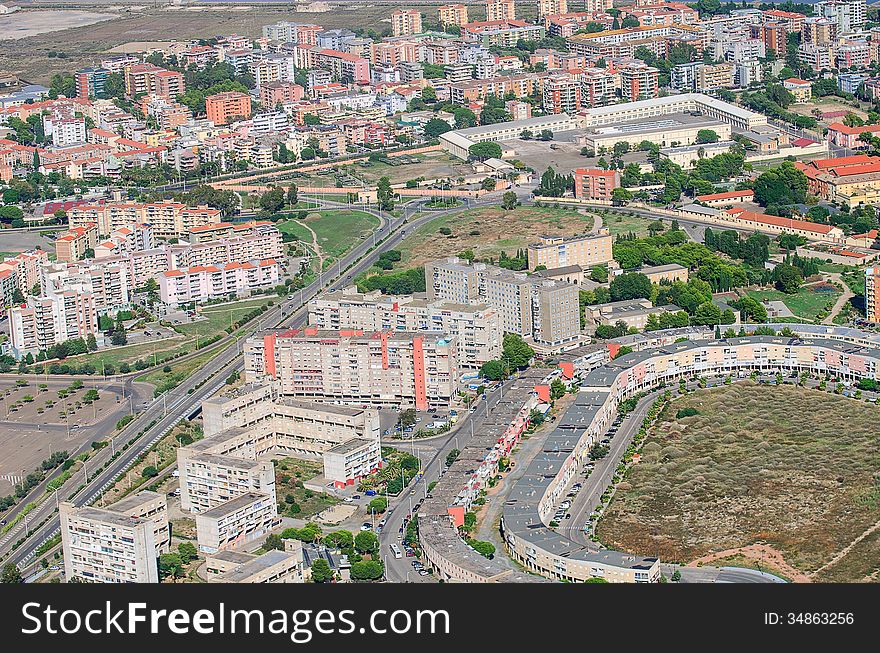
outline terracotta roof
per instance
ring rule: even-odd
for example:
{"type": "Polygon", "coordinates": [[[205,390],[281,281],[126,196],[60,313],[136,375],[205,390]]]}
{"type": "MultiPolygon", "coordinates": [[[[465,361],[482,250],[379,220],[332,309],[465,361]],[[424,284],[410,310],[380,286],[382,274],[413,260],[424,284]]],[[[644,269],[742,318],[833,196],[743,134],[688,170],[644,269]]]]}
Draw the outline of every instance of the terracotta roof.
{"type": "Polygon", "coordinates": [[[757,213],[740,209],[730,209],[726,212],[733,216],[738,220],[753,222],[796,230],[809,231],[817,233],[827,234],[836,228],[830,225],[821,224],[792,218],[786,218],[757,213]]]}
{"type": "Polygon", "coordinates": [[[833,123],[828,126],[828,131],[835,131],[849,135],[858,135],[866,132],[870,132],[872,133],[880,131],[880,125],[865,125],[857,127],[849,127],[841,123],[833,123]]]}
{"type": "Polygon", "coordinates": [[[739,191],[734,191],[719,193],[696,196],[696,199],[702,201],[707,201],[731,199],[742,199],[755,196],[752,190],[741,190],[739,191]]]}

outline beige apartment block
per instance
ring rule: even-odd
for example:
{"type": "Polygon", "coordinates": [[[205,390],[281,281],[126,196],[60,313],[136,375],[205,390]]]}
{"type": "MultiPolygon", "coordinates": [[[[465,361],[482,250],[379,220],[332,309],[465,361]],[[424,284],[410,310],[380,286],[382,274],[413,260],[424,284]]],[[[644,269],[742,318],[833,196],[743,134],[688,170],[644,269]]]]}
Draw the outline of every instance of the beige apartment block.
{"type": "Polygon", "coordinates": [[[612,259],[612,249],[613,239],[606,229],[599,233],[572,237],[544,236],[539,242],[528,245],[528,266],[531,271],[540,265],[550,269],[576,265],[586,268],[606,263],[612,259]]]}

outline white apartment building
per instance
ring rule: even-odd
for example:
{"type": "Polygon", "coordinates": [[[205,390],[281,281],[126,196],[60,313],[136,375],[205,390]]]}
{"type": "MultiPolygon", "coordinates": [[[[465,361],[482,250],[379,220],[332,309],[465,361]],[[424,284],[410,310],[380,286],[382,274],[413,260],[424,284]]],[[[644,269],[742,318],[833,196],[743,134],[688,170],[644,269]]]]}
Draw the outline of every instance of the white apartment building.
{"type": "Polygon", "coordinates": [[[542,265],[549,269],[575,265],[586,268],[607,263],[612,260],[612,237],[607,230],[602,230],[600,233],[569,237],[549,236],[542,237],[539,241],[528,246],[528,266],[531,271],[542,265]]]}
{"type": "Polygon", "coordinates": [[[87,338],[90,334],[99,337],[94,295],[69,290],[56,293],[52,292],[41,297],[28,297],[24,306],[15,306],[9,310],[9,328],[11,352],[14,357],[20,358],[30,353],[35,355],[39,352],[59,343],[78,338],[87,338]]]}
{"type": "Polygon", "coordinates": [[[259,136],[273,134],[288,129],[290,125],[288,119],[288,115],[282,111],[268,112],[255,114],[252,119],[252,133],[259,136]]]}
{"type": "Polygon", "coordinates": [[[195,515],[199,552],[211,553],[245,544],[252,541],[264,538],[274,529],[280,525],[275,498],[268,495],[249,492],[223,503],[212,509],[195,515]]]}
{"type": "MultiPolygon", "coordinates": [[[[181,491],[181,508],[196,514],[205,512],[229,500],[250,492],[276,497],[274,470],[272,463],[268,461],[259,461],[227,455],[200,452],[199,448],[192,449],[185,447],[178,450],[179,487],[181,491]]],[[[216,448],[221,442],[214,442],[216,448]]]]}
{"type": "Polygon", "coordinates": [[[285,551],[271,550],[258,556],[236,551],[223,551],[207,555],[208,581],[219,583],[304,583],[306,574],[302,546],[302,542],[295,540],[285,540],[285,551]],[[216,569],[225,569],[219,573],[211,573],[216,569]]]}
{"type": "Polygon", "coordinates": [[[166,553],[170,550],[171,542],[171,530],[168,517],[167,499],[165,494],[145,490],[124,498],[109,506],[108,510],[134,518],[146,520],[152,524],[157,554],[166,553]]]}
{"type": "Polygon", "coordinates": [[[432,302],[411,296],[388,296],[376,291],[369,293],[358,293],[356,287],[352,286],[339,291],[324,293],[309,302],[309,324],[322,330],[361,329],[367,331],[383,330],[402,331],[433,331],[454,336],[458,344],[458,363],[461,368],[479,368],[486,362],[500,357],[503,336],[497,312],[486,304],[463,304],[442,300],[432,302]]]}
{"type": "Polygon", "coordinates": [[[87,132],[84,118],[59,119],[51,120],[51,135],[53,145],[57,147],[64,147],[77,144],[82,144],[86,142],[86,136],[87,132]]]}
{"type": "Polygon", "coordinates": [[[68,582],[74,578],[89,582],[112,583],[158,583],[157,557],[159,552],[156,545],[154,524],[150,519],[130,516],[113,510],[90,507],[76,508],[72,503],[62,502],[59,507],[60,527],[66,578],[68,582]]]}
{"type": "Polygon", "coordinates": [[[817,15],[835,22],[837,26],[837,34],[848,34],[862,30],[866,22],[866,0],[827,0],[816,4],[817,15]]]}
{"type": "Polygon", "coordinates": [[[123,263],[115,261],[82,261],[75,263],[45,263],[40,268],[40,286],[44,295],[51,293],[60,293],[66,291],[70,291],[93,296],[95,311],[99,314],[112,313],[129,307],[133,290],[131,285],[128,267],[123,263]]]}
{"type": "Polygon", "coordinates": [[[516,272],[480,263],[470,265],[455,256],[425,264],[428,300],[442,299],[463,303],[485,303],[497,311],[502,332],[514,333],[531,340],[540,349],[547,351],[561,350],[577,342],[581,333],[577,306],[578,290],[576,285],[548,279],[522,272],[516,272]]]}
{"type": "MultiPolygon", "coordinates": [[[[178,463],[181,469],[181,494],[183,508],[198,504],[203,509],[226,497],[224,487],[210,480],[216,478],[216,473],[203,471],[222,463],[215,458],[255,462],[265,456],[282,455],[318,461],[328,451],[353,440],[373,442],[374,446],[347,456],[347,477],[334,476],[333,480],[343,484],[350,484],[381,466],[379,417],[377,410],[326,404],[319,404],[280,397],[272,384],[247,384],[230,394],[204,401],[202,405],[205,439],[178,450],[178,463]],[[199,480],[209,473],[208,480],[199,480]],[[194,479],[190,490],[190,479],[194,479]]],[[[271,479],[255,467],[242,464],[235,473],[239,491],[274,492],[274,485],[268,490],[271,479]]]]}
{"type": "Polygon", "coordinates": [[[182,270],[169,270],[159,275],[160,298],[163,303],[173,306],[193,302],[197,303],[229,295],[240,298],[249,296],[254,291],[277,285],[281,278],[281,267],[273,258],[254,262],[232,262],[219,266],[211,265],[190,267],[182,270]]]}
{"type": "Polygon", "coordinates": [[[379,439],[372,439],[354,438],[331,448],[323,453],[324,476],[326,480],[332,481],[337,489],[356,484],[358,479],[368,475],[377,469],[377,460],[381,462],[381,451],[379,439]]]}
{"type": "Polygon", "coordinates": [[[245,343],[245,377],[247,382],[275,381],[281,396],[309,398],[349,404],[385,406],[390,407],[411,406],[419,410],[448,407],[458,388],[457,340],[447,335],[427,332],[404,332],[351,330],[323,331],[312,326],[300,331],[270,332],[252,336],[245,343]]]}

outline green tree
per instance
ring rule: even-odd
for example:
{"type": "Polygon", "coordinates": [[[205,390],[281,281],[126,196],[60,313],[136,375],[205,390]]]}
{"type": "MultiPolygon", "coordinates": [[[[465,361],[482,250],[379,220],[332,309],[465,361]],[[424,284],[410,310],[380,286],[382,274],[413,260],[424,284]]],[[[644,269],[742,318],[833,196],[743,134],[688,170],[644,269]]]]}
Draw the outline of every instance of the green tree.
{"type": "Polygon", "coordinates": [[[371,531],[361,531],[354,537],[354,546],[356,551],[362,554],[376,554],[379,550],[379,540],[375,533],[371,531]]]}
{"type": "Polygon", "coordinates": [[[506,191],[502,196],[502,200],[501,205],[502,209],[507,210],[512,210],[516,208],[519,203],[515,191],[506,191]]]}
{"type": "Polygon", "coordinates": [[[699,305],[692,316],[691,322],[695,325],[716,325],[721,323],[722,313],[720,308],[715,304],[711,302],[706,302],[699,305]]]}
{"type": "Polygon", "coordinates": [[[500,360],[489,360],[481,366],[480,371],[481,376],[491,381],[496,381],[505,377],[505,368],[504,363],[500,360]]]}
{"type": "Polygon", "coordinates": [[[315,583],[324,583],[331,582],[335,576],[326,559],[322,558],[318,558],[311,564],[311,580],[315,583]]]}
{"type": "Polygon", "coordinates": [[[715,143],[719,141],[720,139],[719,135],[714,131],[710,129],[701,129],[697,131],[696,144],[702,144],[715,143]]]}
{"type": "Polygon", "coordinates": [[[389,177],[381,177],[377,185],[377,202],[380,210],[389,211],[393,210],[394,204],[394,194],[391,186],[389,177]]]}
{"type": "Polygon", "coordinates": [[[630,273],[625,273],[617,276],[611,281],[610,288],[611,300],[618,301],[641,298],[650,298],[652,293],[652,289],[650,280],[646,275],[635,272],[630,273]]]}
{"type": "Polygon", "coordinates": [[[23,583],[23,578],[16,564],[12,563],[7,563],[0,573],[0,583],[9,584],[16,584],[23,583]]]}
{"type": "Polygon", "coordinates": [[[788,294],[797,294],[803,279],[801,272],[797,267],[787,263],[781,263],[774,268],[773,275],[774,282],[778,290],[788,294]]]}
{"type": "Polygon", "coordinates": [[[291,183],[288,188],[287,195],[287,202],[289,206],[295,206],[298,202],[298,188],[296,184],[291,183]]]}
{"type": "Polygon", "coordinates": [[[423,129],[426,136],[431,139],[436,139],[441,135],[451,130],[452,128],[446,121],[438,118],[432,118],[426,122],[423,129]]]}
{"type": "Polygon", "coordinates": [[[196,546],[190,542],[183,542],[178,545],[178,552],[182,559],[187,562],[194,560],[198,557],[198,552],[196,546]]]}
{"type": "Polygon", "coordinates": [[[270,534],[263,543],[262,548],[267,551],[272,550],[284,550],[284,544],[283,540],[281,536],[277,534],[270,534]]]}
{"type": "Polygon", "coordinates": [[[376,560],[366,560],[353,563],[350,570],[351,578],[360,581],[372,581],[381,579],[384,575],[384,567],[382,563],[376,560]]]}
{"type": "Polygon", "coordinates": [[[508,364],[511,369],[521,369],[527,367],[529,363],[536,353],[518,334],[506,333],[503,338],[503,345],[502,349],[504,359],[508,364]]]}
{"type": "Polygon", "coordinates": [[[792,162],[787,161],[778,166],[759,175],[754,184],[754,192],[756,201],[765,207],[772,204],[781,205],[806,202],[808,182],[804,173],[796,168],[792,162]]]}
{"type": "Polygon", "coordinates": [[[160,581],[167,578],[175,580],[184,576],[184,562],[179,554],[171,553],[159,555],[157,567],[160,581]]]}
{"type": "Polygon", "coordinates": [[[484,161],[490,158],[499,158],[502,154],[502,149],[500,145],[493,141],[483,141],[471,145],[468,150],[469,156],[472,160],[484,161]]]}
{"type": "Polygon", "coordinates": [[[262,210],[268,213],[275,213],[279,211],[284,207],[285,197],[283,189],[279,188],[273,188],[262,195],[259,202],[262,210]]]}

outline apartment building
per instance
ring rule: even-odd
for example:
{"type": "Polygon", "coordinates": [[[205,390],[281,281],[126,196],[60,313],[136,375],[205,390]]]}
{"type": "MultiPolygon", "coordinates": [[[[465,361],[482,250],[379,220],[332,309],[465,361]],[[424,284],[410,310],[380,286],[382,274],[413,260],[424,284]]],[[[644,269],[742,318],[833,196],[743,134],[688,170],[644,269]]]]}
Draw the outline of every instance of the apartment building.
{"type": "Polygon", "coordinates": [[[438,7],[438,21],[441,26],[449,26],[454,25],[461,26],[469,22],[466,4],[451,4],[438,7]]]}
{"type": "Polygon", "coordinates": [[[529,40],[540,41],[546,34],[546,29],[541,25],[534,25],[521,20],[489,20],[491,21],[471,22],[461,27],[462,36],[467,40],[478,42],[486,47],[495,46],[512,48],[521,40],[529,40]]]}
{"type": "Polygon", "coordinates": [[[111,313],[129,307],[133,290],[130,280],[128,268],[124,263],[113,261],[104,261],[87,260],[74,263],[47,263],[41,266],[39,283],[43,295],[72,292],[92,296],[95,310],[98,314],[111,313]]]}
{"type": "Polygon", "coordinates": [[[195,515],[197,533],[198,549],[204,553],[211,553],[240,546],[256,540],[265,538],[269,533],[280,525],[281,521],[277,513],[277,505],[274,497],[263,494],[248,492],[206,511],[195,515]]]}
{"type": "Polygon", "coordinates": [[[322,330],[361,329],[365,331],[434,331],[456,337],[459,367],[477,369],[486,362],[500,357],[503,336],[496,311],[486,304],[463,303],[441,300],[431,301],[411,296],[387,296],[377,291],[359,294],[353,285],[340,291],[324,293],[309,302],[309,324],[322,330]]]}
{"type": "Polygon", "coordinates": [[[270,461],[260,461],[228,455],[199,452],[199,448],[184,447],[178,450],[178,468],[180,472],[181,508],[196,514],[204,513],[234,498],[250,492],[262,494],[276,498],[274,467],[270,461]]]}
{"type": "Polygon", "coordinates": [[[567,0],[537,0],[536,5],[536,18],[540,21],[548,16],[568,13],[568,7],[567,0]]]}
{"type": "Polygon", "coordinates": [[[98,335],[97,315],[94,296],[70,290],[59,292],[51,292],[40,297],[29,296],[24,304],[9,309],[9,328],[11,352],[17,359],[30,353],[34,355],[56,344],[77,338],[86,338],[90,335],[98,335]]]}
{"type": "Polygon", "coordinates": [[[265,84],[260,89],[260,103],[265,107],[273,107],[290,102],[298,102],[304,98],[305,92],[303,87],[292,82],[286,81],[278,81],[265,84]]]}
{"type": "Polygon", "coordinates": [[[837,36],[837,23],[833,20],[819,16],[805,18],[803,22],[801,33],[801,39],[803,44],[810,44],[824,46],[828,46],[833,44],[837,36]]]}
{"type": "Polygon", "coordinates": [[[577,286],[520,272],[511,271],[480,263],[469,265],[455,256],[425,264],[429,300],[443,299],[465,303],[477,301],[488,305],[497,311],[502,332],[514,333],[532,340],[537,347],[548,351],[563,348],[578,340],[579,332],[579,321],[577,307],[572,306],[571,299],[578,296],[577,286]]]}
{"type": "Polygon", "coordinates": [[[782,85],[787,90],[794,96],[794,101],[797,103],[801,103],[808,102],[812,96],[812,86],[811,82],[793,77],[783,80],[782,85]]]}
{"type": "Polygon", "coordinates": [[[186,92],[185,77],[180,73],[168,70],[148,63],[144,63],[124,67],[124,75],[126,96],[132,99],[141,95],[153,94],[173,99],[186,92]]]}
{"type": "Polygon", "coordinates": [[[281,279],[281,266],[273,259],[252,262],[230,262],[221,266],[211,265],[196,266],[184,269],[171,269],[160,274],[158,278],[161,302],[171,306],[193,302],[198,303],[225,296],[246,297],[258,290],[277,285],[281,279]]]}
{"type": "Polygon", "coordinates": [[[69,502],[62,502],[59,506],[60,525],[66,581],[70,582],[74,577],[86,582],[115,583],[158,583],[157,561],[159,550],[156,543],[154,522],[148,518],[134,517],[113,510],[86,506],[79,509],[69,502]]]}
{"type": "Polygon", "coordinates": [[[379,439],[371,439],[355,438],[339,444],[323,452],[323,466],[325,479],[331,481],[337,489],[356,484],[359,479],[369,475],[378,468],[377,461],[381,461],[381,451],[379,439]]]}
{"type": "Polygon", "coordinates": [[[153,232],[150,225],[135,224],[120,228],[110,233],[95,246],[95,259],[100,259],[115,256],[125,255],[154,248],[156,244],[153,232]]]}
{"type": "Polygon", "coordinates": [[[649,66],[643,62],[635,60],[624,63],[618,67],[622,97],[631,102],[656,98],[659,94],[659,72],[656,68],[649,66]]]}
{"type": "Polygon", "coordinates": [[[876,323],[880,323],[880,267],[875,266],[865,269],[866,318],[868,322],[876,323]]]}
{"type": "Polygon", "coordinates": [[[448,407],[458,388],[457,341],[444,334],[382,331],[368,332],[357,330],[324,331],[311,327],[302,330],[275,332],[249,338],[245,346],[245,377],[248,382],[274,380],[282,396],[309,398],[346,403],[385,406],[411,406],[419,410],[448,407]]]}
{"type": "Polygon", "coordinates": [[[391,17],[392,35],[396,37],[422,33],[422,19],[421,12],[417,10],[398,10],[391,13],[391,17]]]}
{"type": "Polygon", "coordinates": [[[573,114],[580,110],[582,103],[582,87],[580,81],[569,75],[562,74],[554,77],[545,82],[542,95],[544,112],[555,114],[566,113],[573,114]]]}
{"type": "Polygon", "coordinates": [[[544,236],[537,243],[533,243],[528,246],[528,266],[531,271],[540,265],[549,269],[577,265],[586,268],[604,264],[612,260],[612,248],[613,238],[605,229],[596,234],[588,234],[570,237],[552,236],[544,236]]]}
{"type": "Polygon", "coordinates": [[[579,168],[574,171],[574,178],[575,182],[574,195],[577,199],[611,201],[613,197],[613,190],[620,186],[620,176],[618,170],[606,170],[590,168],[579,168]]]}
{"type": "Polygon", "coordinates": [[[815,4],[816,14],[832,21],[837,25],[837,34],[847,34],[860,31],[864,28],[867,16],[865,0],[828,0],[815,4]]]}
{"type": "Polygon", "coordinates": [[[183,204],[169,201],[151,203],[113,202],[102,204],[86,204],[72,207],[68,214],[69,227],[73,228],[96,223],[100,237],[104,237],[121,228],[137,224],[149,224],[155,237],[160,238],[182,237],[197,227],[221,222],[221,210],[205,206],[189,207],[183,204]]]}
{"type": "Polygon", "coordinates": [[[207,119],[216,126],[228,124],[237,119],[248,119],[251,115],[251,99],[249,94],[235,91],[230,91],[207,96],[205,100],[207,119]]]}
{"type": "Polygon", "coordinates": [[[97,226],[93,224],[73,228],[57,237],[55,241],[55,252],[57,261],[68,262],[72,262],[77,261],[85,257],[87,250],[91,250],[93,255],[97,244],[97,226]]]}
{"type": "Polygon", "coordinates": [[[48,253],[44,250],[30,250],[5,259],[0,265],[0,303],[4,306],[11,304],[15,290],[19,290],[24,294],[28,294],[34,286],[40,282],[40,268],[48,259],[48,253]]]}
{"type": "Polygon", "coordinates": [[[265,491],[266,481],[254,476],[255,468],[246,466],[265,456],[282,455],[311,460],[322,460],[328,451],[335,451],[328,460],[334,467],[329,473],[325,468],[325,476],[341,486],[349,485],[381,467],[379,415],[377,410],[302,401],[278,396],[277,387],[271,384],[248,384],[229,395],[203,402],[206,439],[178,451],[184,507],[199,504],[208,507],[226,496],[224,487],[217,488],[213,475],[196,483],[190,480],[205,477],[208,460],[216,467],[224,460],[238,459],[241,471],[235,472],[238,478],[237,491],[265,491]],[[355,447],[343,447],[348,442],[360,443],[355,447]]]}
{"type": "Polygon", "coordinates": [[[516,20],[515,4],[514,0],[486,0],[486,21],[516,20]]]}
{"type": "Polygon", "coordinates": [[[225,583],[303,583],[307,572],[304,563],[302,544],[299,540],[285,540],[285,551],[271,550],[258,556],[237,551],[221,551],[207,556],[208,582],[225,583]],[[224,568],[224,571],[218,573],[218,568],[224,568]]]}
{"type": "Polygon", "coordinates": [[[108,510],[137,519],[149,521],[152,525],[157,554],[166,553],[171,549],[171,529],[168,516],[167,499],[165,494],[145,490],[124,498],[109,506],[108,510]]]}
{"type": "Polygon", "coordinates": [[[74,75],[76,87],[76,97],[83,99],[88,99],[95,98],[103,94],[106,81],[110,71],[100,67],[87,67],[76,72],[74,75]]]}

